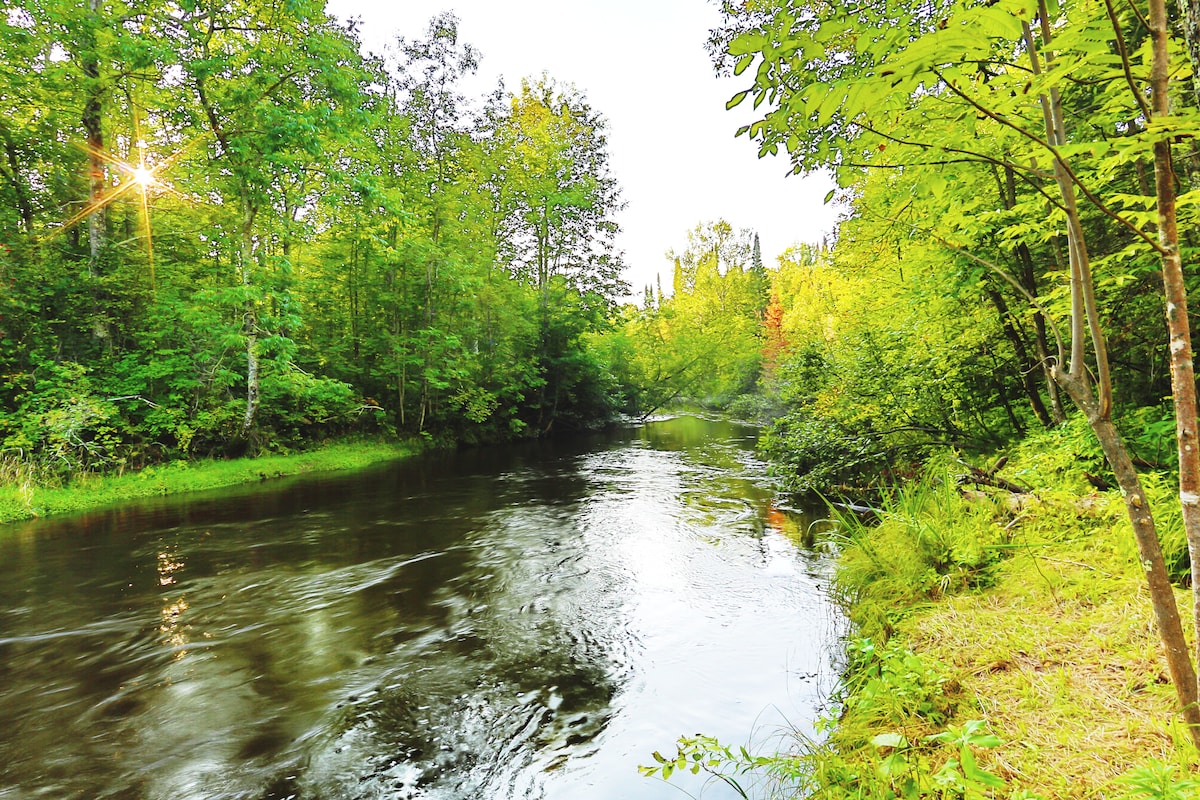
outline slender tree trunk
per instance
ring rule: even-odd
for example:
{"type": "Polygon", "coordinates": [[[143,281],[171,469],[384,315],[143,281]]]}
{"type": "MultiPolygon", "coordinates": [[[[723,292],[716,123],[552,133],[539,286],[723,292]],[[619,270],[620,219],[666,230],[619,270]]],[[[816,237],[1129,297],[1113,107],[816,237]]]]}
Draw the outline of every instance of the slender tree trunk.
{"type": "MultiPolygon", "coordinates": [[[[1193,599],[1193,622],[1200,635],[1200,441],[1197,429],[1197,398],[1186,291],[1182,266],[1176,217],[1176,184],[1170,141],[1160,137],[1153,145],[1154,155],[1157,221],[1169,336],[1169,350],[1176,424],[1181,506],[1191,564],[1193,599]]],[[[1163,119],[1170,114],[1169,86],[1168,33],[1165,0],[1151,0],[1149,19],[1153,53],[1151,80],[1153,115],[1163,119]]],[[[1198,3],[1193,0],[1189,5],[1189,24],[1196,23],[1195,13],[1198,3]]],[[[1200,641],[1195,658],[1200,664],[1200,641]]],[[[1189,34],[1189,50],[1195,43],[1189,34]]]]}
{"type": "Polygon", "coordinates": [[[93,338],[107,346],[112,343],[104,300],[95,282],[101,272],[101,255],[106,245],[107,231],[107,211],[105,205],[106,176],[103,156],[104,144],[102,125],[102,89],[100,81],[100,65],[95,29],[99,24],[101,0],[88,0],[92,18],[86,31],[81,59],[81,65],[85,78],[85,102],[81,118],[85,133],[88,159],[89,211],[87,218],[89,255],[88,264],[89,276],[92,280],[92,291],[94,307],[92,325],[93,338]]]}
{"type": "MultiPolygon", "coordinates": [[[[1007,311],[997,306],[1005,326],[1006,334],[1016,349],[1021,367],[1024,386],[1036,416],[1046,428],[1061,424],[1066,418],[1058,393],[1058,383],[1053,379],[1044,317],[1039,308],[1034,308],[1034,346],[1037,359],[1036,365],[1029,359],[1028,351],[1007,311]],[[1034,369],[1040,370],[1045,384],[1049,401],[1049,410],[1043,402],[1033,376],[1034,369]]],[[[1039,294],[1032,255],[1026,244],[1021,242],[1013,250],[1019,269],[1019,282],[1029,297],[1036,298],[1039,294]]],[[[1004,208],[1010,210],[1015,208],[1017,200],[1016,173],[1012,166],[1005,166],[1003,174],[996,170],[996,179],[1004,208]]]]}
{"type": "Polygon", "coordinates": [[[398,389],[399,421],[400,427],[403,428],[406,424],[406,412],[405,408],[406,396],[407,374],[407,363],[403,363],[398,373],[397,379],[398,389]]]}
{"type": "Polygon", "coordinates": [[[255,210],[251,198],[243,196],[243,216],[240,234],[239,267],[241,280],[246,296],[243,302],[243,328],[246,340],[246,361],[247,365],[246,406],[241,432],[243,438],[248,439],[252,434],[259,405],[260,371],[257,336],[258,332],[256,306],[250,294],[253,283],[253,228],[255,216],[255,210]]]}
{"type": "MultiPolygon", "coordinates": [[[[1052,361],[1045,316],[1040,309],[1035,308],[1033,314],[1035,351],[1044,376],[1049,404],[1049,410],[1053,424],[1059,425],[1066,421],[1066,415],[1059,392],[1059,387],[1053,376],[1052,361]]],[[[1030,297],[1037,298],[1039,294],[1035,268],[1031,252],[1025,244],[1021,242],[1016,249],[1017,259],[1021,266],[1021,284],[1030,297]]]]}
{"type": "Polygon", "coordinates": [[[1138,475],[1126,448],[1110,418],[1101,409],[1087,382],[1085,375],[1073,376],[1058,372],[1057,377],[1074,402],[1085,414],[1098,439],[1124,498],[1150,594],[1157,627],[1166,652],[1169,673],[1194,745],[1200,748],[1200,707],[1197,703],[1197,687],[1196,676],[1166,568],[1150,507],[1138,475]]]}
{"type": "Polygon", "coordinates": [[[365,383],[360,354],[361,345],[359,323],[358,269],[360,254],[360,248],[358,234],[358,226],[356,221],[353,239],[351,243],[351,255],[348,273],[349,314],[350,330],[352,350],[352,361],[361,379],[365,383]]]}
{"type": "MultiPolygon", "coordinates": [[[[1013,322],[1012,315],[1002,294],[995,288],[989,285],[985,290],[997,311],[1000,318],[1005,336],[1009,339],[1017,358],[1019,375],[1025,394],[1036,417],[1043,426],[1051,427],[1051,420],[1033,376],[1038,367],[1030,358],[1023,338],[1013,322]]],[[[1008,400],[1006,395],[1004,400],[1007,406],[1008,400]]]]}
{"type": "MultiPolygon", "coordinates": [[[[91,210],[88,217],[89,251],[89,267],[94,277],[98,270],[98,258],[105,244],[106,232],[106,213],[102,199],[105,191],[104,142],[102,128],[102,92],[100,82],[100,67],[94,30],[88,33],[81,60],[82,69],[86,79],[85,85],[86,99],[81,119],[85,132],[88,157],[89,195],[91,210]]],[[[98,17],[102,0],[89,0],[89,9],[93,18],[98,17]]],[[[92,23],[98,26],[98,20],[93,19],[92,23]]]]}

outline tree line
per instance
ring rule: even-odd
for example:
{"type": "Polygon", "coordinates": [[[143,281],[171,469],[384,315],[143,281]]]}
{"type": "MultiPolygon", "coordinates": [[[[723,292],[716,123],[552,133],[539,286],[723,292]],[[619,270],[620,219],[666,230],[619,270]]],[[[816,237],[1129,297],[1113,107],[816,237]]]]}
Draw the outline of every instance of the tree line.
{"type": "Polygon", "coordinates": [[[481,440],[539,434],[608,417],[616,407],[611,374],[594,343],[623,290],[615,215],[623,205],[608,159],[605,120],[581,91],[545,76],[472,100],[460,85],[478,67],[478,53],[460,40],[453,15],[436,16],[419,39],[398,38],[388,58],[362,55],[356,24],[331,20],[320,0],[207,2],[150,0],[50,1],[5,7],[0,21],[0,380],[0,442],[6,455],[58,472],[136,465],[173,458],[286,449],[353,429],[481,440]]]}

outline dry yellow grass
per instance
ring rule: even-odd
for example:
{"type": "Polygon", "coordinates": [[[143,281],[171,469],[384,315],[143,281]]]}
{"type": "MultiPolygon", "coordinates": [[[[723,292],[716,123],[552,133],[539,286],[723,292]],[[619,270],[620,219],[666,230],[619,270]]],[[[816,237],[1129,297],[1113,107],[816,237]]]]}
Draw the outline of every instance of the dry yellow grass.
{"type": "MultiPolygon", "coordinates": [[[[1081,523],[1090,529],[1086,540],[1017,549],[1012,557],[997,566],[997,583],[983,592],[954,596],[914,613],[900,624],[899,635],[911,649],[948,664],[968,700],[959,711],[960,719],[983,718],[1007,744],[981,758],[1016,788],[1029,789],[1050,798],[1101,798],[1117,796],[1114,778],[1155,758],[1197,770],[1197,758],[1181,727],[1141,573],[1117,519],[1102,513],[1081,523]]],[[[1190,597],[1179,594],[1181,612],[1190,609],[1190,597]]],[[[1018,538],[1038,529],[1033,523],[1018,538]]]]}

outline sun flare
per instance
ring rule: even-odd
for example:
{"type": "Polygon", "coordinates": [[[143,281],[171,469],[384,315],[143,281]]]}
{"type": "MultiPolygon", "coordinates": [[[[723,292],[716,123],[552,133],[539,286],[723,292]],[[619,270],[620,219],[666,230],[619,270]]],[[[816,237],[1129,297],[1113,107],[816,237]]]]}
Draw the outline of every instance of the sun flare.
{"type": "Polygon", "coordinates": [[[130,169],[132,179],[135,183],[144,188],[154,187],[159,183],[154,170],[141,166],[130,169]]]}

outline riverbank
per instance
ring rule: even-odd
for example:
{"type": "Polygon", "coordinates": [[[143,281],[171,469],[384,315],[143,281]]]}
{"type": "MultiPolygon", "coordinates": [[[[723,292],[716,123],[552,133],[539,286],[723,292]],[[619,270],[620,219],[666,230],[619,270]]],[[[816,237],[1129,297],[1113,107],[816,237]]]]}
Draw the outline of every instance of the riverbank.
{"type": "MultiPolygon", "coordinates": [[[[824,784],[821,796],[835,799],[849,769],[871,776],[879,792],[865,796],[939,797],[947,785],[966,796],[1029,798],[1179,798],[1200,796],[1200,783],[1188,783],[1200,764],[1179,716],[1134,540],[1119,492],[1093,490],[1083,471],[1103,472],[1093,452],[1069,429],[1017,449],[1003,476],[1032,490],[1024,495],[982,487],[961,491],[952,464],[899,491],[886,505],[878,526],[864,526],[847,519],[837,581],[857,628],[844,695],[827,746],[811,749],[806,758],[824,784]]],[[[1179,583],[1188,573],[1178,500],[1168,475],[1143,476],[1173,578],[1179,583]]],[[[1191,593],[1177,588],[1177,604],[1187,620],[1191,593]]]]}
{"type": "MultiPolygon", "coordinates": [[[[1101,474],[1097,457],[1070,428],[1028,443],[1014,453],[1002,477],[1032,489],[1026,494],[959,485],[960,464],[949,461],[885,498],[876,524],[844,516],[835,535],[839,558],[834,588],[853,623],[843,683],[822,726],[822,742],[799,740],[779,754],[756,757],[704,738],[684,740],[677,755],[643,770],[659,776],[694,765],[756,789],[742,796],[874,800],[897,798],[975,798],[1120,800],[1200,797],[1200,761],[1182,724],[1129,523],[1118,491],[1094,491],[1082,473],[1101,474]]],[[[1179,583],[1188,570],[1177,496],[1168,476],[1149,474],[1143,477],[1173,578],[1179,583]]],[[[1177,588],[1177,602],[1190,638],[1190,592],[1177,588]]]]}
{"type": "MultiPolygon", "coordinates": [[[[1175,768],[1166,785],[1196,771],[1198,760],[1180,721],[1132,537],[1119,494],[1046,491],[1025,497],[1019,510],[1006,507],[1011,498],[928,497],[928,490],[915,489],[885,516],[878,529],[851,543],[844,553],[840,585],[854,603],[852,615],[865,636],[852,644],[852,666],[841,716],[826,748],[814,751],[811,759],[823,769],[850,764],[873,771],[884,792],[909,782],[934,796],[932,787],[944,782],[1003,797],[1090,798],[1198,796],[1200,784],[1181,794],[1132,794],[1129,779],[1161,764],[1175,768]],[[921,576],[905,566],[904,538],[912,543],[908,565],[928,564],[921,576]],[[960,520],[948,543],[937,541],[956,516],[960,520]],[[900,596],[901,580],[913,587],[908,597],[900,596]]],[[[1190,606],[1188,593],[1178,591],[1178,605],[1184,614],[1190,606]]],[[[1159,503],[1160,519],[1171,525],[1167,503],[1159,503]]]]}
{"type": "Polygon", "coordinates": [[[381,462],[411,456],[423,449],[419,441],[394,442],[364,441],[334,443],[316,450],[286,455],[270,455],[224,461],[182,461],[148,467],[140,471],[121,474],[81,474],[62,484],[40,483],[14,469],[0,487],[0,524],[29,519],[75,513],[142,498],[222,488],[308,473],[357,469],[381,462]]]}

